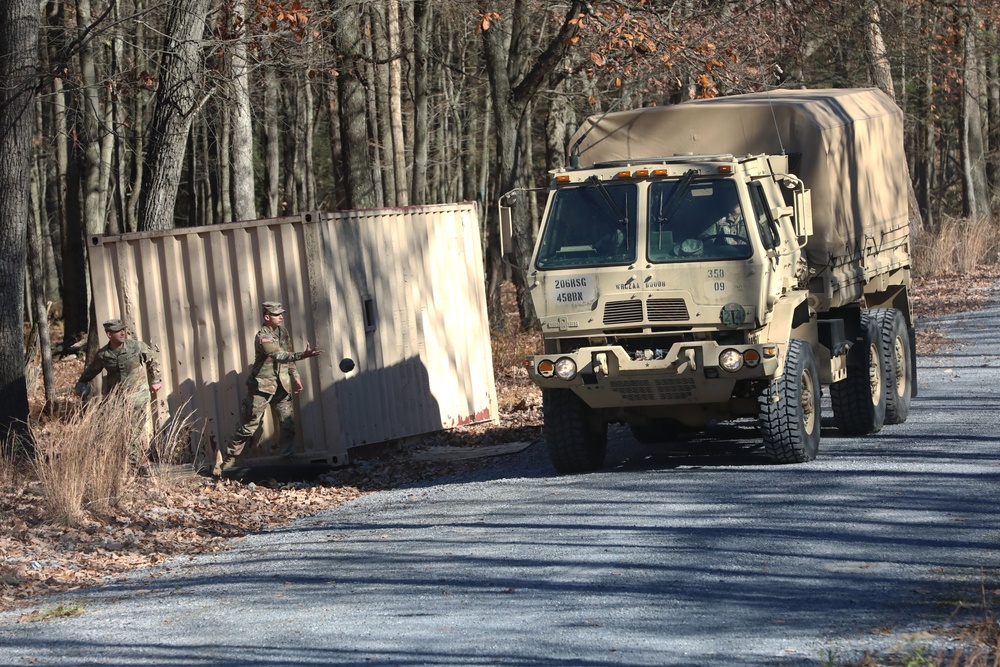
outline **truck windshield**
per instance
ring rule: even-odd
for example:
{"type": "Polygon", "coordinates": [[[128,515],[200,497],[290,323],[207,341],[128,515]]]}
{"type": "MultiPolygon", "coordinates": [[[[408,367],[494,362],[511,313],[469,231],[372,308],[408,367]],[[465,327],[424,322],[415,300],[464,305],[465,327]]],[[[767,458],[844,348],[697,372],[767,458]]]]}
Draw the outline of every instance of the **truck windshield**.
{"type": "Polygon", "coordinates": [[[636,260],[637,186],[633,183],[588,183],[580,187],[563,188],[554,192],[536,260],[536,267],[542,269],[588,266],[630,264],[636,260]]]}
{"type": "Polygon", "coordinates": [[[735,183],[730,180],[707,180],[684,183],[683,180],[657,181],[650,186],[649,197],[648,258],[654,262],[684,262],[708,259],[736,259],[749,257],[752,251],[735,183]],[[681,188],[676,199],[672,197],[677,188],[681,188]]]}

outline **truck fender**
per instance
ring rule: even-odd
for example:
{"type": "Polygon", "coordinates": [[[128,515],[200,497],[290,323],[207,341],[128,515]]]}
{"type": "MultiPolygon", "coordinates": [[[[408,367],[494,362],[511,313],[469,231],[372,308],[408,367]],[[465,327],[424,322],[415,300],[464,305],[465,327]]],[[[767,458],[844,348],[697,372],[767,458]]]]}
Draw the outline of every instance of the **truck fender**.
{"type": "Polygon", "coordinates": [[[760,341],[777,343],[779,347],[779,373],[784,365],[784,359],[788,346],[788,341],[792,338],[799,338],[809,343],[815,350],[816,338],[814,327],[810,328],[809,323],[814,320],[810,312],[808,304],[808,290],[794,290],[785,293],[775,303],[772,310],[770,319],[760,332],[760,341]]]}

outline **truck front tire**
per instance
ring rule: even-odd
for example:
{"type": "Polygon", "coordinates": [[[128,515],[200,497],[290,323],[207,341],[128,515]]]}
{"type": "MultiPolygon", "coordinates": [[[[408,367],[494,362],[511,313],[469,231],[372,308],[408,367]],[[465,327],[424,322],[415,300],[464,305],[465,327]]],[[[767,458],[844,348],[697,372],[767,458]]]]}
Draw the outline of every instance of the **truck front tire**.
{"type": "Polygon", "coordinates": [[[603,464],[607,447],[607,422],[599,418],[585,402],[569,389],[544,389],[543,396],[544,431],[550,459],[556,470],[561,473],[579,473],[599,469],[603,464]]]}
{"type": "Polygon", "coordinates": [[[816,457],[819,447],[821,426],[820,383],[814,356],[810,345],[804,341],[793,339],[789,345],[783,374],[772,381],[759,399],[759,418],[765,451],[770,458],[779,463],[800,463],[812,460],[816,457]]]}
{"type": "Polygon", "coordinates": [[[858,435],[872,434],[881,430],[886,418],[886,386],[883,360],[886,356],[878,324],[869,311],[861,313],[860,325],[861,335],[848,354],[847,378],[829,386],[836,427],[845,434],[858,435]]]}
{"type": "Polygon", "coordinates": [[[884,384],[886,397],[885,425],[904,423],[908,417],[913,381],[913,363],[909,333],[901,312],[896,309],[886,308],[869,311],[878,328],[881,342],[884,384]]]}

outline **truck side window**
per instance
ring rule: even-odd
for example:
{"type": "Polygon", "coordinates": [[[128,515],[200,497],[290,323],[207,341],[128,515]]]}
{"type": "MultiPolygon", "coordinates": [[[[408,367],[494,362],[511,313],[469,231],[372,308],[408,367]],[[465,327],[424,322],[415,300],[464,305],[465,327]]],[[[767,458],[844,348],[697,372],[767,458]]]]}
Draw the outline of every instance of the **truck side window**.
{"type": "Polygon", "coordinates": [[[762,187],[760,183],[755,182],[751,184],[750,193],[754,216],[761,239],[763,244],[766,249],[770,250],[775,247],[775,234],[774,225],[770,217],[770,210],[767,204],[766,197],[762,187]]]}

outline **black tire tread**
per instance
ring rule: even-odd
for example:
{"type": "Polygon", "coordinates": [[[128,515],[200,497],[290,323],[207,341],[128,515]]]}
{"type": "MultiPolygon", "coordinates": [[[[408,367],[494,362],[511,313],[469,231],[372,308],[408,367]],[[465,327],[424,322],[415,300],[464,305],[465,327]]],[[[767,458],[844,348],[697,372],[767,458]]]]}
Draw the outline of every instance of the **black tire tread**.
{"type": "Polygon", "coordinates": [[[543,405],[544,431],[550,460],[557,471],[561,473],[577,473],[593,471],[601,467],[605,458],[607,446],[607,424],[597,420],[589,406],[569,389],[545,389],[543,393],[543,405]]]}
{"type": "Polygon", "coordinates": [[[882,397],[878,405],[873,402],[869,377],[869,353],[872,341],[876,341],[878,348],[882,348],[881,340],[874,320],[868,311],[861,313],[861,326],[862,338],[849,353],[847,378],[830,385],[830,395],[836,427],[843,433],[853,435],[862,435],[876,433],[881,429],[885,421],[885,400],[884,379],[882,397]]]}
{"type": "Polygon", "coordinates": [[[885,425],[903,424],[908,418],[913,379],[913,360],[910,356],[911,350],[908,331],[901,312],[896,309],[872,309],[870,312],[876,323],[881,341],[882,351],[883,381],[886,398],[885,425]],[[906,392],[901,397],[896,391],[896,380],[898,372],[895,356],[895,340],[899,336],[907,356],[906,365],[903,371],[906,375],[906,392]]]}
{"type": "Polygon", "coordinates": [[[770,458],[779,463],[803,463],[814,459],[818,451],[820,432],[820,410],[818,373],[811,347],[806,342],[792,339],[789,346],[783,374],[772,381],[758,399],[760,425],[765,451],[770,458]],[[813,381],[815,420],[813,433],[805,432],[801,404],[801,380],[804,372],[810,372],[813,381]]]}

